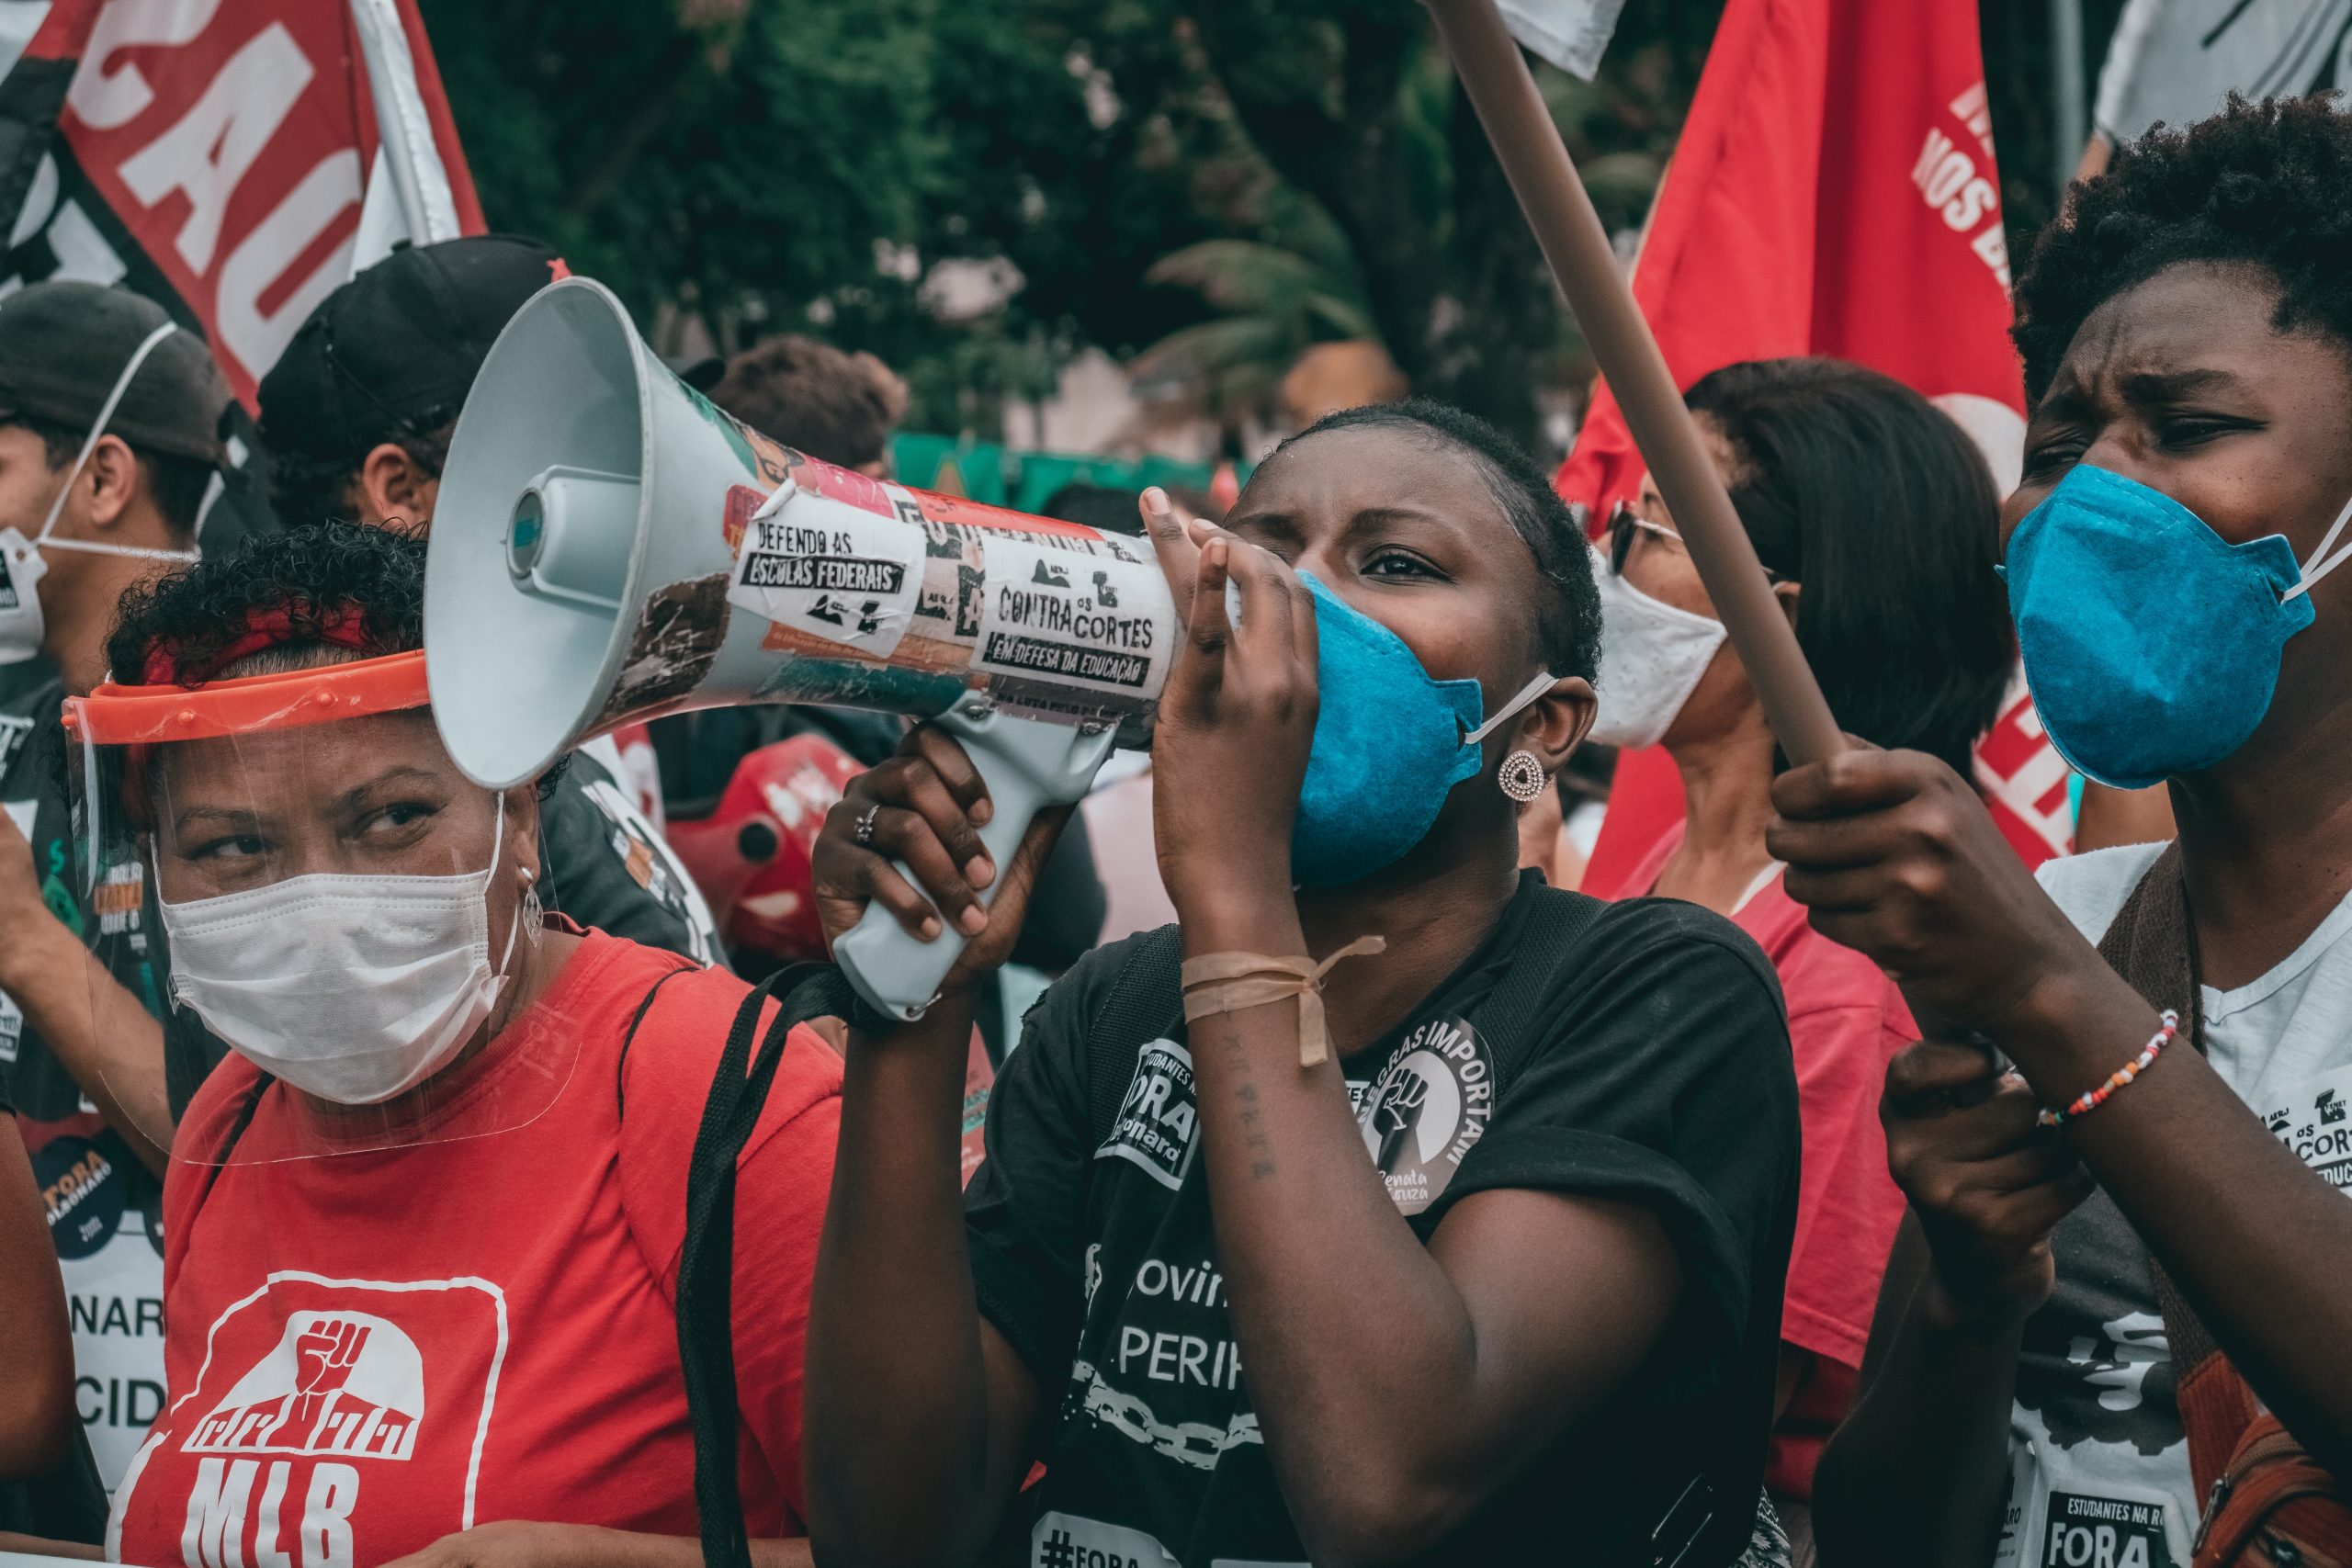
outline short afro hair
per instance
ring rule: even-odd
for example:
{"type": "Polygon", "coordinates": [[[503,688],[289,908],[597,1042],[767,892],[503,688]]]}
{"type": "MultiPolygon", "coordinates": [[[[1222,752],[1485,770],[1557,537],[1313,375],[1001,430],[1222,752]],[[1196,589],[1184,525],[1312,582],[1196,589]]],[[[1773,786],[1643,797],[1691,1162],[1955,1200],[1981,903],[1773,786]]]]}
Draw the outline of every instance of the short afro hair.
{"type": "Polygon", "coordinates": [[[130,589],[120,602],[118,622],[107,646],[108,666],[119,682],[141,682],[151,649],[165,652],[176,667],[202,668],[227,644],[244,634],[254,613],[288,612],[298,634],[282,646],[291,654],[319,646],[300,635],[305,620],[356,608],[361,645],[355,656],[373,657],[410,651],[423,647],[425,545],[422,534],[330,520],[254,541],[242,550],[210,558],[130,589]]]}
{"type": "Polygon", "coordinates": [[[840,467],[858,468],[887,461],[890,432],[908,409],[909,394],[905,384],[876,355],[864,352],[851,354],[801,334],[783,334],[764,341],[728,360],[722,378],[707,394],[714,404],[749,426],[804,454],[840,467]]]}
{"type": "Polygon", "coordinates": [[[1283,443],[1275,455],[1323,432],[1353,428],[1391,429],[1463,451],[1476,462],[1509,524],[1527,547],[1543,587],[1538,598],[1538,639],[1543,658],[1555,676],[1596,679],[1599,666],[1601,612],[1586,537],[1577,517],[1533,459],[1491,424],[1462,410],[1432,400],[1415,398],[1397,402],[1368,405],[1334,412],[1283,443]]]}
{"type": "Polygon", "coordinates": [[[2324,333],[2352,354],[2352,117],[2337,111],[2332,95],[2248,102],[2234,94],[2222,112],[2179,131],[2160,126],[2118,151],[2107,173],[2075,186],[2068,210],[2040,235],[2016,288],[2014,338],[2023,359],[2030,398],[2041,400],[2084,321],[2105,301],[2182,263],[2245,264],[2266,270],[2279,286],[2277,329],[2324,333]]]}
{"type": "MultiPolygon", "coordinates": [[[[281,644],[233,660],[216,677],[225,679],[410,652],[424,648],[425,540],[423,528],[380,527],[327,520],[253,541],[236,552],[212,557],[128,590],[120,602],[117,625],[106,646],[109,669],[119,682],[141,684],[150,650],[164,650],[176,666],[201,668],[246,630],[254,613],[287,612],[296,634],[281,644]],[[358,648],[304,636],[305,624],[357,612],[358,648]]],[[[569,772],[568,753],[539,773],[536,793],[545,802],[569,772]]]]}

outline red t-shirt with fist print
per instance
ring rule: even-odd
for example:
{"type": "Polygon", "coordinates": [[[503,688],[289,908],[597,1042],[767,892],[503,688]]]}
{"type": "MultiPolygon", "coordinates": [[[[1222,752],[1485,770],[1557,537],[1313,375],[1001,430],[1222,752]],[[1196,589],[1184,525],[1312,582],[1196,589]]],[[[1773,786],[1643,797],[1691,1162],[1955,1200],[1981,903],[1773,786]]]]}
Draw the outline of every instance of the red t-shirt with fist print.
{"type": "MultiPolygon", "coordinates": [[[[118,1493],[108,1555],[157,1568],[359,1568],[388,1562],[480,1523],[528,1518],[690,1537],[696,1531],[691,1441],[673,1313],[689,1156],[710,1081],[745,986],[721,970],[694,970],[666,983],[625,1054],[628,1021],[675,957],[592,931],[545,994],[451,1084],[444,1119],[410,1146],[318,1153],[315,1113],[284,1089],[232,1055],[198,1094],[177,1134],[181,1154],[221,1149],[247,1102],[254,1111],[223,1163],[174,1162],[164,1197],[167,1404],[118,1493]]],[[[739,1169],[734,1288],[743,1500],[753,1538],[799,1533],[801,1367],[807,1304],[838,1127],[840,1058],[808,1029],[795,1032],[739,1169]]]]}

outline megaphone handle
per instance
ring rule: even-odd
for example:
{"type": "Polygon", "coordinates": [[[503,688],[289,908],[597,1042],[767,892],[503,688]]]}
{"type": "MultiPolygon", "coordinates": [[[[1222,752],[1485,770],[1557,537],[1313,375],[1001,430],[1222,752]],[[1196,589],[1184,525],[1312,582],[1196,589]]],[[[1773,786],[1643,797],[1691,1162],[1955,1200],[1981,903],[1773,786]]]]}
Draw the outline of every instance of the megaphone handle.
{"type": "MultiPolygon", "coordinates": [[[[979,895],[983,906],[990,903],[1032,820],[1044,807],[1075,802],[1085,795],[1116,741],[1114,726],[1091,729],[1004,715],[984,699],[967,699],[933,722],[959,740],[988,786],[993,815],[978,834],[1001,876],[979,895]]],[[[917,1019],[927,1010],[966,944],[964,935],[949,927],[929,942],[910,934],[888,911],[877,903],[834,946],[834,959],[859,995],[874,1007],[903,1021],[917,1019]]],[[[897,868],[913,883],[911,873],[900,863],[897,868]]]]}

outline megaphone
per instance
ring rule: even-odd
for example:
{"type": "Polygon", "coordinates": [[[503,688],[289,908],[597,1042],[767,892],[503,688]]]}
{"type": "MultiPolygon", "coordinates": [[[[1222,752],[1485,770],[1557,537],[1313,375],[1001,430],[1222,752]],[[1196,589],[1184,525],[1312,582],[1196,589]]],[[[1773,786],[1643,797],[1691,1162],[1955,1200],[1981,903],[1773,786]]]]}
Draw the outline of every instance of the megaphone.
{"type": "MultiPolygon", "coordinates": [[[[1114,744],[1146,745],[1178,630],[1172,602],[1148,543],[879,481],[797,454],[732,419],[673,375],[642,342],[616,298],[590,279],[556,281],[524,305],[493,344],[458,420],[435,511],[426,576],[426,662],[433,711],[446,746],[463,773],[484,787],[505,789],[535,777],[574,746],[622,724],[689,708],[755,702],[814,703],[879,709],[937,721],[957,736],[988,783],[994,812],[980,836],[998,866],[1006,865],[1037,810],[1080,799],[1114,744]]],[[[866,1001],[901,1020],[921,1016],[964,944],[952,929],[923,943],[877,905],[835,945],[835,959],[866,1001]]]]}

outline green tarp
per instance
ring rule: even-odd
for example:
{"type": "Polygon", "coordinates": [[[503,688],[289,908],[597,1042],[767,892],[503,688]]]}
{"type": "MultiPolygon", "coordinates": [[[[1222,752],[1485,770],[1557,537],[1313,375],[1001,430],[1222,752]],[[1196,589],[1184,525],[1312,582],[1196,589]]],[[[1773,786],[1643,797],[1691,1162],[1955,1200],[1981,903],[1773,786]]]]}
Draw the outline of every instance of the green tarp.
{"type": "Polygon", "coordinates": [[[1214,472],[1209,465],[1182,462],[1157,456],[1130,460],[1101,457],[1036,452],[1010,452],[999,446],[970,443],[942,435],[903,433],[893,435],[891,446],[894,477],[901,483],[923,489],[957,491],[975,501],[1036,513],[1065,484],[1085,483],[1134,491],[1154,485],[1208,489],[1214,472]],[[943,480],[943,469],[952,471],[953,483],[943,480]]]}

